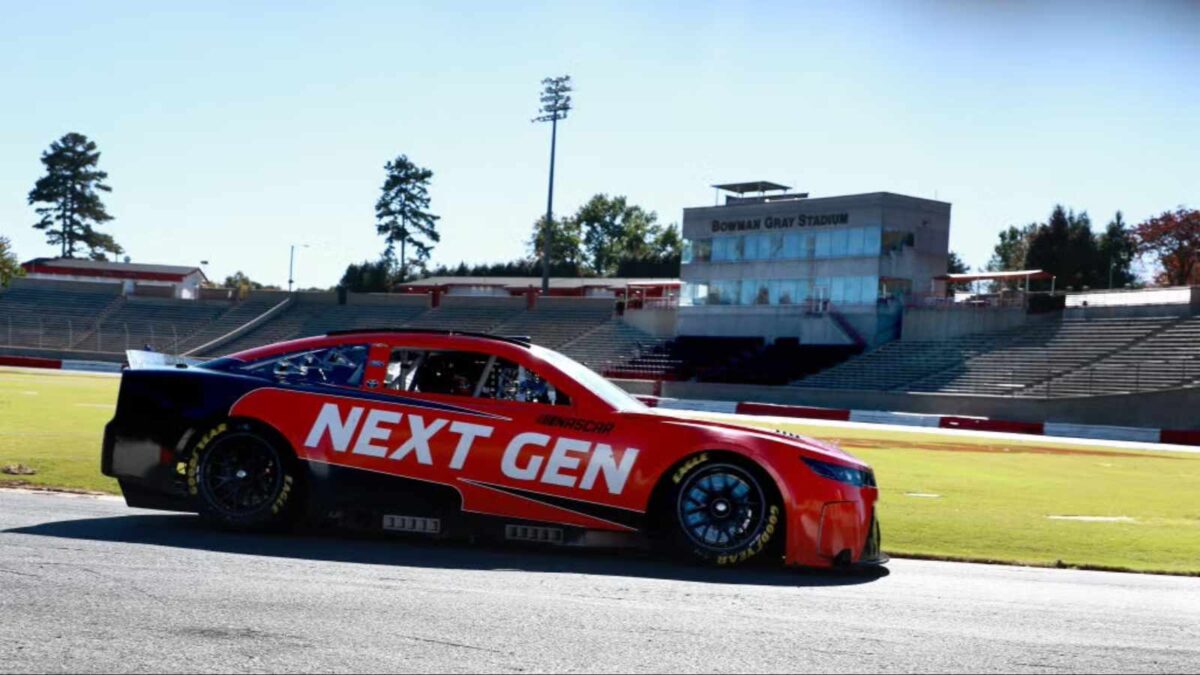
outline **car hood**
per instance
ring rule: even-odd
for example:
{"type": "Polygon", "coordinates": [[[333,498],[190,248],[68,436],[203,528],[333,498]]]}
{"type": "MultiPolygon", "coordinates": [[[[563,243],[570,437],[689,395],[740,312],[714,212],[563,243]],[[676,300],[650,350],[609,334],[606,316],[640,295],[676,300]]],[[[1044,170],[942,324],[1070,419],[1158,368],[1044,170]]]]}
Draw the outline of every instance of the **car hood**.
{"type": "Polygon", "coordinates": [[[714,421],[693,416],[683,411],[654,408],[638,414],[668,424],[686,426],[719,434],[726,442],[731,441],[747,446],[759,446],[774,451],[799,451],[803,455],[820,460],[829,460],[860,469],[870,469],[869,465],[831,443],[810,437],[781,430],[772,430],[759,427],[727,422],[714,421]]]}

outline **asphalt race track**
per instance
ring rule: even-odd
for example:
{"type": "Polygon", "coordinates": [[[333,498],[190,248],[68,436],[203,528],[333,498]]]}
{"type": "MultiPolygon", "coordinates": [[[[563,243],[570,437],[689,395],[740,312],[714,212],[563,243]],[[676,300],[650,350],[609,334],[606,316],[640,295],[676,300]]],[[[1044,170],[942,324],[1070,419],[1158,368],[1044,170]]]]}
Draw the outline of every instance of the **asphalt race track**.
{"type": "Polygon", "coordinates": [[[1200,579],[896,560],[885,574],[847,576],[786,570],[707,570],[639,556],[569,551],[543,552],[323,536],[254,537],[206,531],[194,517],[128,509],[120,500],[0,491],[0,671],[591,671],[944,671],[1107,672],[1194,671],[1200,667],[1200,579]]]}

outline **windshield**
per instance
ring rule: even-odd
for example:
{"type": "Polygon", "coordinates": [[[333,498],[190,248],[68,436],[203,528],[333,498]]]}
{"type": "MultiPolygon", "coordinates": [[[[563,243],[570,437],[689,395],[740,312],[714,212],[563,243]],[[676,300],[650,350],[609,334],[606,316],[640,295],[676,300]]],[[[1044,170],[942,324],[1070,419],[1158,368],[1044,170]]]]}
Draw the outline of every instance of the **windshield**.
{"type": "Polygon", "coordinates": [[[638,411],[645,410],[646,406],[618,386],[586,366],[558,352],[537,346],[530,347],[536,355],[549,363],[577,382],[618,411],[638,411]]]}

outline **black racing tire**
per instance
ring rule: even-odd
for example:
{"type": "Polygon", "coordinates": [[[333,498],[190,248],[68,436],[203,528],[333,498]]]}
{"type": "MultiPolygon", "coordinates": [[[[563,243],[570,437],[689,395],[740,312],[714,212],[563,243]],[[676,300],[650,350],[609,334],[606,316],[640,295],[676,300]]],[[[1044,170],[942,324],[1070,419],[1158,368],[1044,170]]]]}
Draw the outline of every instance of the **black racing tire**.
{"type": "Polygon", "coordinates": [[[755,560],[764,560],[774,551],[780,550],[776,544],[783,535],[784,519],[782,502],[774,485],[761,469],[748,462],[710,453],[703,453],[688,460],[671,474],[672,488],[664,505],[673,550],[694,561],[715,566],[736,566],[755,560]]]}
{"type": "Polygon", "coordinates": [[[227,421],[218,424],[202,434],[193,448],[187,467],[188,491],[196,501],[199,513],[205,520],[222,528],[243,531],[283,530],[295,522],[301,502],[298,462],[286,443],[252,424],[244,421],[227,421]]]}

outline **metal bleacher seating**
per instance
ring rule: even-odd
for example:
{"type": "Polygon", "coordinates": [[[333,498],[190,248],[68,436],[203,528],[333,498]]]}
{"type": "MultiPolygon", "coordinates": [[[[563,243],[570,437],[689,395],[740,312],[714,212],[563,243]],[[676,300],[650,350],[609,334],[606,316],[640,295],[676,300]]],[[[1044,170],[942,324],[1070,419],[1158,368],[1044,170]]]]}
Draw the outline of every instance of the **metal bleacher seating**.
{"type": "MultiPolygon", "coordinates": [[[[974,334],[935,342],[898,341],[792,384],[807,388],[858,389],[1042,397],[1086,394],[1080,379],[1088,378],[1085,371],[1107,360],[1127,358],[1151,359],[1155,343],[1183,321],[1177,317],[1078,319],[1041,322],[996,332],[974,334]]],[[[1200,355],[1200,343],[1196,343],[1192,352],[1200,355]]]]}
{"type": "Polygon", "coordinates": [[[157,350],[177,354],[180,342],[216,320],[230,307],[229,301],[185,301],[163,298],[126,297],[111,310],[91,323],[84,334],[77,333],[72,348],[100,352],[120,353],[128,349],[142,349],[146,344],[157,350]]]}
{"type": "Polygon", "coordinates": [[[62,285],[47,286],[14,283],[12,287],[0,293],[0,342],[12,346],[66,349],[95,325],[98,317],[102,317],[122,301],[118,286],[95,284],[75,284],[69,288],[62,285]]]}
{"type": "Polygon", "coordinates": [[[280,341],[322,334],[336,330],[349,330],[367,328],[399,327],[426,312],[425,298],[404,298],[404,302],[340,305],[327,301],[310,301],[301,296],[276,316],[230,341],[201,351],[206,355],[216,355],[227,354],[280,341]]]}
{"type": "Polygon", "coordinates": [[[493,329],[524,311],[525,300],[521,298],[483,296],[479,297],[470,296],[458,297],[450,296],[443,299],[439,308],[431,309],[405,324],[409,328],[457,330],[469,332],[494,332],[493,329]]]}
{"type": "Polygon", "coordinates": [[[285,300],[287,296],[282,293],[251,293],[245,300],[232,304],[215,320],[179,342],[178,352],[184,354],[203,346],[226,335],[260,316],[285,300]]]}
{"type": "Polygon", "coordinates": [[[1031,393],[1035,395],[1076,396],[1129,393],[1159,389],[1196,386],[1200,381],[1200,316],[1191,316],[1176,320],[1137,341],[1128,347],[1111,353],[1084,368],[1061,373],[1047,381],[1032,388],[1031,393]]]}
{"type": "Polygon", "coordinates": [[[507,336],[527,336],[536,344],[550,348],[556,348],[611,320],[613,313],[613,303],[611,298],[601,299],[575,298],[542,298],[538,302],[535,310],[522,312],[493,327],[491,333],[507,336]]]}
{"type": "Polygon", "coordinates": [[[647,377],[653,377],[662,370],[648,365],[640,367],[630,364],[644,354],[648,354],[664,341],[618,319],[611,319],[594,327],[559,347],[560,351],[599,372],[615,369],[625,372],[629,368],[627,375],[640,373],[647,377]]]}

